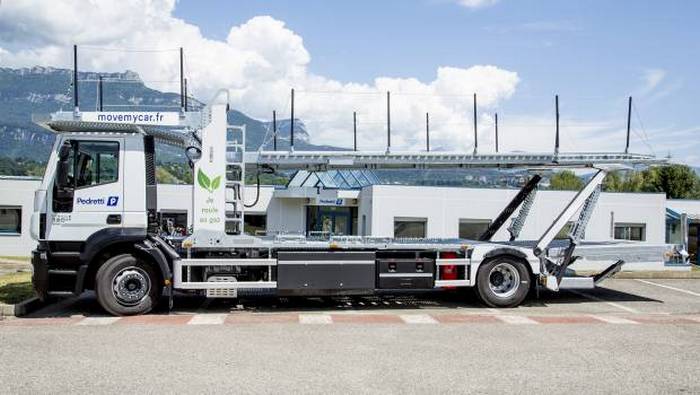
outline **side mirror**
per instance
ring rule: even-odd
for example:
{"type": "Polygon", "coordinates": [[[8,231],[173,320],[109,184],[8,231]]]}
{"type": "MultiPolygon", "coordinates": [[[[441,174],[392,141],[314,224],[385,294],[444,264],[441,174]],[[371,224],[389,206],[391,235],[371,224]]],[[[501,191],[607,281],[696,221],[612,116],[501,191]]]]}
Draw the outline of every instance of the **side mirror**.
{"type": "Polygon", "coordinates": [[[56,174],[56,183],[59,188],[64,188],[69,186],[69,173],[71,164],[69,160],[72,147],[70,143],[66,142],[60,147],[58,154],[58,160],[56,174]]]}

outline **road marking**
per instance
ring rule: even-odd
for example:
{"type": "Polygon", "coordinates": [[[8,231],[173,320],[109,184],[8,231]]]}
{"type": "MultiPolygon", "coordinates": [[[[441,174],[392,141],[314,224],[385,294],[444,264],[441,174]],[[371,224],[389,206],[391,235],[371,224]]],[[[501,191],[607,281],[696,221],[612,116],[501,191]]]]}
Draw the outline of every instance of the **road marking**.
{"type": "Polygon", "coordinates": [[[77,323],[77,325],[86,326],[99,326],[110,325],[122,318],[120,317],[87,317],[77,323]]]}
{"type": "Polygon", "coordinates": [[[628,319],[622,318],[623,317],[609,316],[595,315],[591,315],[591,317],[609,324],[639,324],[639,322],[628,319]]]}
{"type": "Polygon", "coordinates": [[[331,324],[333,323],[332,317],[327,314],[299,314],[299,323],[304,324],[320,325],[331,324]]]}
{"type": "Polygon", "coordinates": [[[640,312],[633,308],[621,305],[621,304],[604,300],[595,296],[591,295],[581,292],[573,290],[566,290],[572,293],[582,296],[591,300],[604,303],[616,308],[623,310],[627,312],[635,314],[639,314],[640,312]]]}
{"type": "Polygon", "coordinates": [[[666,285],[652,282],[647,280],[637,279],[638,282],[640,282],[651,285],[676,291],[684,293],[695,296],[700,297],[700,293],[698,293],[691,291],[666,285]]]}
{"type": "Polygon", "coordinates": [[[399,316],[405,323],[410,324],[436,324],[439,322],[427,314],[405,314],[399,316]]]}
{"type": "Polygon", "coordinates": [[[495,317],[508,324],[521,325],[539,324],[538,322],[529,318],[525,316],[509,315],[501,315],[495,315],[495,317]]]}
{"type": "Polygon", "coordinates": [[[223,324],[228,314],[196,314],[188,321],[187,325],[219,325],[223,324]]]}

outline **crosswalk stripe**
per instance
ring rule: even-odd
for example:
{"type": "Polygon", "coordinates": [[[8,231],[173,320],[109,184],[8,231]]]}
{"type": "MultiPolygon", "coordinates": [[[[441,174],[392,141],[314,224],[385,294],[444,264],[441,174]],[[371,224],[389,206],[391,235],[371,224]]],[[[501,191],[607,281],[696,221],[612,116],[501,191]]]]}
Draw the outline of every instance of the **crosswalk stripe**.
{"type": "Polygon", "coordinates": [[[333,323],[331,315],[326,314],[299,314],[299,323],[304,324],[310,324],[315,325],[322,324],[320,325],[327,324],[331,324],[333,323]]]}
{"type": "Polygon", "coordinates": [[[591,315],[593,318],[597,319],[606,323],[615,324],[639,324],[639,322],[624,318],[615,316],[592,315],[591,315]]]}
{"type": "Polygon", "coordinates": [[[104,317],[87,317],[78,322],[77,325],[86,326],[99,326],[110,325],[121,319],[121,317],[111,317],[108,316],[104,317]]]}
{"type": "Polygon", "coordinates": [[[502,315],[495,315],[493,316],[508,324],[523,325],[538,324],[538,322],[529,318],[525,316],[511,315],[506,315],[500,314],[502,315]]]}
{"type": "Polygon", "coordinates": [[[189,325],[219,325],[223,324],[228,314],[196,314],[186,323],[189,325]]]}
{"type": "Polygon", "coordinates": [[[405,323],[410,324],[436,324],[439,322],[427,314],[406,314],[404,315],[400,315],[400,317],[405,323]]]}

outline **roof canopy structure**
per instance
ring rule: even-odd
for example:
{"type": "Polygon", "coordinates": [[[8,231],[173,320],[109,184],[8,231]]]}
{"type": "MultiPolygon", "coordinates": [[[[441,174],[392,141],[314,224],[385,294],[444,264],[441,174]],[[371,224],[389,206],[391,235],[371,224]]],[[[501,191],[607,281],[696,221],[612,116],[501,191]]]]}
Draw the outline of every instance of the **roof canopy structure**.
{"type": "Polygon", "coordinates": [[[353,169],[349,170],[310,171],[304,170],[297,171],[288,182],[287,187],[322,187],[325,189],[360,189],[367,186],[379,184],[379,180],[372,170],[365,169],[353,169]]]}

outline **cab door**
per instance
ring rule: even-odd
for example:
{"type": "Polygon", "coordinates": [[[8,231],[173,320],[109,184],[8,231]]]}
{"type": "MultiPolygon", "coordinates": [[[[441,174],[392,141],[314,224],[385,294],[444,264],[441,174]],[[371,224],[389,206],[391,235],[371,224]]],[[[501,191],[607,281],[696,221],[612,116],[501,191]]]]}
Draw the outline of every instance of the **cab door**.
{"type": "Polygon", "coordinates": [[[123,216],[124,142],[123,138],[88,138],[84,139],[68,139],[63,144],[70,144],[70,151],[67,182],[60,186],[55,182],[48,202],[50,215],[47,219],[47,240],[84,241],[92,234],[103,229],[113,227],[122,227],[123,216]]]}

